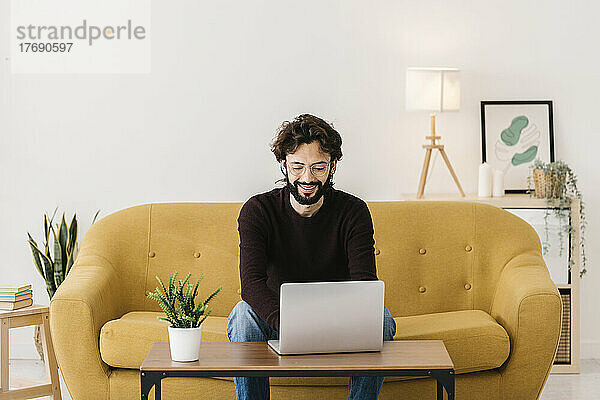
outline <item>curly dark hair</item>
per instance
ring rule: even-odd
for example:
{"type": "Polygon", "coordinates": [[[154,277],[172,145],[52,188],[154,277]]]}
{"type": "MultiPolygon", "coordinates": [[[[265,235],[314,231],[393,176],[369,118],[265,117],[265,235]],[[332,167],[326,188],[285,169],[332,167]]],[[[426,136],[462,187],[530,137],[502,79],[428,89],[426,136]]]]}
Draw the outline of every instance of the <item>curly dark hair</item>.
{"type": "Polygon", "coordinates": [[[294,153],[300,144],[304,143],[309,144],[316,140],[320,145],[321,151],[330,155],[333,162],[342,159],[342,153],[341,148],[342,140],[340,134],[334,129],[332,125],[320,118],[309,114],[303,114],[298,116],[292,121],[284,121],[278,130],[277,135],[271,145],[271,150],[274,154],[278,162],[285,159],[286,155],[294,153]]]}

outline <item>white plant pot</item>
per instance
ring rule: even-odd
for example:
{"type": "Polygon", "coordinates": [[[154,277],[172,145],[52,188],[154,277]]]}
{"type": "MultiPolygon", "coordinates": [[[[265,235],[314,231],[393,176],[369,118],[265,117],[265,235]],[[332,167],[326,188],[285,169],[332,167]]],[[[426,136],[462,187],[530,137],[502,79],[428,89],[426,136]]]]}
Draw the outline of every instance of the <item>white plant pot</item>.
{"type": "Polygon", "coordinates": [[[171,357],[173,361],[182,362],[189,362],[198,360],[200,348],[202,332],[202,326],[195,328],[173,328],[172,326],[168,326],[169,341],[170,347],[171,357]]]}

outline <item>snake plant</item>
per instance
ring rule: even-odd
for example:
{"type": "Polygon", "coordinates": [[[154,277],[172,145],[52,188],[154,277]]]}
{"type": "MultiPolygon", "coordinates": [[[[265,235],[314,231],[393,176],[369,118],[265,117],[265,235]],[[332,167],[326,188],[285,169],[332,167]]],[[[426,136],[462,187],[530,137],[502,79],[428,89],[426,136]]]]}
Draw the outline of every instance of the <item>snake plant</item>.
{"type": "Polygon", "coordinates": [[[189,281],[191,274],[190,272],[184,281],[179,280],[177,287],[175,283],[178,272],[171,276],[167,287],[157,275],[156,277],[163,291],[158,287],[152,292],[147,293],[147,297],[157,301],[167,317],[158,317],[158,319],[170,322],[173,328],[196,328],[200,326],[212,311],[212,309],[208,309],[208,303],[223,289],[220,287],[215,291],[203,302],[199,302],[197,306],[195,304],[195,299],[198,293],[198,287],[205,274],[202,274],[196,284],[192,285],[189,281]]]}
{"type": "MultiPolygon", "coordinates": [[[[68,227],[65,220],[65,215],[63,212],[61,223],[53,226],[54,217],[58,208],[56,208],[50,220],[45,213],[43,220],[44,238],[43,249],[40,248],[29,232],[27,233],[28,237],[28,242],[31,249],[35,266],[45,281],[48,294],[52,298],[57,289],[64,280],[69,272],[73,264],[77,254],[78,247],[77,243],[78,227],[75,213],[68,227]],[[52,238],[53,244],[49,243],[52,238]]],[[[93,225],[99,212],[94,216],[93,225]]]]}

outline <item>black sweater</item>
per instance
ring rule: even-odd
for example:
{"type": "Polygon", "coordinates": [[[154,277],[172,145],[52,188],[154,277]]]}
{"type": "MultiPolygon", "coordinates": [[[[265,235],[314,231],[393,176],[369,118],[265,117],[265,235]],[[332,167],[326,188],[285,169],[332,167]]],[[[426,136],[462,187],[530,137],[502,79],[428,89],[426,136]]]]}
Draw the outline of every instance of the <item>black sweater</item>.
{"type": "Polygon", "coordinates": [[[350,280],[377,280],[374,253],[373,226],[370,213],[365,202],[355,196],[331,188],[324,196],[324,202],[320,209],[310,217],[302,217],[291,206],[289,189],[285,187],[254,196],[245,203],[239,214],[238,227],[240,238],[240,262],[241,296],[261,318],[273,328],[279,331],[279,296],[280,284],[288,282],[337,281],[350,280]]]}

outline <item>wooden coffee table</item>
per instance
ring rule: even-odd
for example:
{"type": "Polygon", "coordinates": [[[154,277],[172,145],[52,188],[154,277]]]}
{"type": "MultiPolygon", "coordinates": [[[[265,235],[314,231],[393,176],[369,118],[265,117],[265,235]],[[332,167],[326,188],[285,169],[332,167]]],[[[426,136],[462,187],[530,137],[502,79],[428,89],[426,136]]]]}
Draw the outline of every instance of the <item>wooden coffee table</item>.
{"type": "Polygon", "coordinates": [[[155,343],[140,368],[141,400],[147,400],[151,388],[155,386],[155,400],[161,400],[161,380],[170,377],[277,377],[326,376],[429,376],[437,380],[437,399],[442,400],[444,388],[448,395],[448,400],[453,400],[455,391],[454,366],[442,340],[404,340],[400,341],[385,341],[381,352],[300,355],[280,356],[271,349],[266,342],[202,342],[199,360],[194,362],[175,362],[171,360],[168,342],[155,343]]]}

